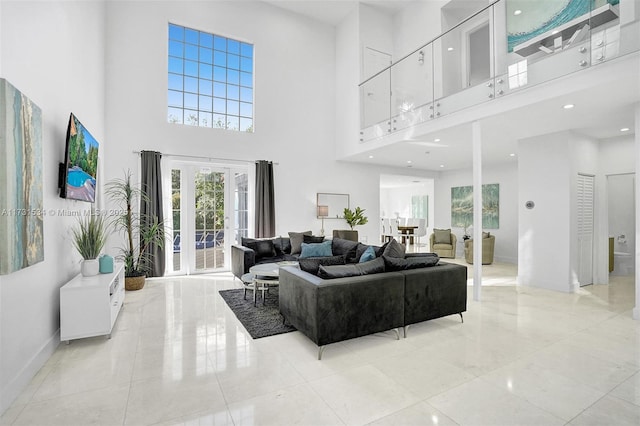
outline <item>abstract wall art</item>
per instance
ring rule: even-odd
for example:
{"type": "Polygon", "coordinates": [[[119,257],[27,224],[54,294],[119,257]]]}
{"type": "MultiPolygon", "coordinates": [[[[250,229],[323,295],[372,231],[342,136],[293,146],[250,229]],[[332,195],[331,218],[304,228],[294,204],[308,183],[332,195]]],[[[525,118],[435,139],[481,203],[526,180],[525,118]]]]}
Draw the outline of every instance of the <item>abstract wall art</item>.
{"type": "MultiPolygon", "coordinates": [[[[464,186],[462,187],[451,187],[451,226],[465,228],[469,226],[473,223],[473,186],[464,186]]],[[[499,184],[484,184],[482,187],[482,197],[483,201],[482,216],[482,229],[499,229],[499,184]]]]}
{"type": "MultiPolygon", "coordinates": [[[[589,15],[592,11],[596,11],[607,5],[615,6],[619,4],[619,0],[507,0],[506,5],[508,52],[514,51],[514,47],[543,34],[551,33],[556,28],[573,22],[580,17],[585,17],[586,22],[589,23],[589,15]]],[[[600,23],[601,18],[590,23],[592,27],[600,23]]]]}
{"type": "Polygon", "coordinates": [[[43,229],[42,131],[42,116],[40,108],[5,79],[0,79],[0,275],[8,274],[35,264],[44,260],[43,229]]]}

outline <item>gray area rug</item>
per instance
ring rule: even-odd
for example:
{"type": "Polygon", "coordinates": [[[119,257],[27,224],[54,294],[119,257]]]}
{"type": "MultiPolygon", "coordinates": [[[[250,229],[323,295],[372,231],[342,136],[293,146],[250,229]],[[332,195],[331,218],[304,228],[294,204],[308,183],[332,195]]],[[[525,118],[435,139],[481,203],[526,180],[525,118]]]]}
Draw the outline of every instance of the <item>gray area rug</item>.
{"type": "Polygon", "coordinates": [[[259,295],[255,308],[253,304],[253,291],[247,290],[246,301],[243,297],[244,293],[244,289],[219,290],[219,293],[251,336],[254,339],[291,332],[296,330],[293,326],[283,325],[283,319],[279,311],[278,287],[275,287],[270,289],[266,296],[264,306],[262,303],[262,299],[259,295]]]}

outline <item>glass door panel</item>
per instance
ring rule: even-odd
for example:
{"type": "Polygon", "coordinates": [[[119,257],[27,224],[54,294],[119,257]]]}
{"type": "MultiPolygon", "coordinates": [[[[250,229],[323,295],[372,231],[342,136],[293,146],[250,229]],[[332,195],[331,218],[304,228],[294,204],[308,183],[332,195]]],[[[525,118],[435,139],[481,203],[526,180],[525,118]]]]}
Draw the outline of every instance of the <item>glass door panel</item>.
{"type": "Polygon", "coordinates": [[[194,248],[195,252],[195,272],[203,272],[215,269],[225,269],[225,246],[224,242],[225,214],[225,185],[227,171],[217,171],[206,168],[202,168],[195,172],[193,181],[195,190],[193,202],[194,215],[193,220],[195,232],[194,248]]]}

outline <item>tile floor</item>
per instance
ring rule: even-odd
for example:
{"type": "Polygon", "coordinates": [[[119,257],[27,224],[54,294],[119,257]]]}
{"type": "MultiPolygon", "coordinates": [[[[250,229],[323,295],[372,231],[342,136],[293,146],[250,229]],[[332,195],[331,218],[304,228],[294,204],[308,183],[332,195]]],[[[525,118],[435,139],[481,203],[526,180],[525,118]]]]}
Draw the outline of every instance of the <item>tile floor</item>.
{"type": "Polygon", "coordinates": [[[397,341],[393,333],[380,333],[327,346],[319,362],[315,345],[299,332],[252,340],[218,294],[218,290],[240,286],[229,274],[149,280],[142,291],[127,293],[125,307],[117,321],[112,339],[90,338],[62,345],[0,419],[0,424],[31,425],[172,425],[176,424],[271,425],[517,425],[640,425],[640,322],[630,319],[635,296],[633,277],[616,277],[608,286],[589,286],[572,295],[515,286],[513,265],[493,264],[483,270],[485,282],[493,284],[482,288],[482,302],[472,302],[471,286],[464,324],[452,316],[411,326],[407,338],[397,341]]]}

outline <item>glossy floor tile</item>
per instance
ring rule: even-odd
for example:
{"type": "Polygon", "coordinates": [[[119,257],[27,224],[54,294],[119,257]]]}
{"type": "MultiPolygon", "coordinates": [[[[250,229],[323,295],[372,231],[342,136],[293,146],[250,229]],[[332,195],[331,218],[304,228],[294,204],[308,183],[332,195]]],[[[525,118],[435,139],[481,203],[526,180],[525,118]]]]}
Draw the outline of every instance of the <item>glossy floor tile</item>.
{"type": "Polygon", "coordinates": [[[390,331],[326,346],[321,362],[317,360],[318,348],[299,331],[253,341],[219,295],[218,290],[241,287],[229,274],[150,279],[143,290],[128,293],[110,340],[100,336],[62,344],[0,419],[2,425],[342,425],[623,425],[640,423],[640,322],[631,319],[635,291],[633,277],[614,277],[609,285],[587,286],[572,295],[516,286],[514,265],[496,264],[483,267],[482,302],[473,302],[471,286],[463,324],[457,315],[412,325],[400,340],[390,331]]]}

